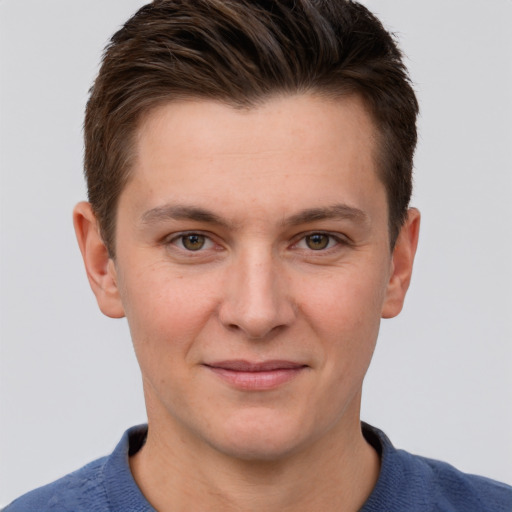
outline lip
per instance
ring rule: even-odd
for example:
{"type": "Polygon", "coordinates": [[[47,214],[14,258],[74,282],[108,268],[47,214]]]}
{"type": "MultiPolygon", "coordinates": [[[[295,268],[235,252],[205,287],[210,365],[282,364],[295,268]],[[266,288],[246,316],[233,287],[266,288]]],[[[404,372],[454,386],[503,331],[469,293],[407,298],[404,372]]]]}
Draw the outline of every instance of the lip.
{"type": "Polygon", "coordinates": [[[292,380],[309,367],[300,363],[283,360],[272,360],[260,362],[253,362],[242,360],[227,360],[211,363],[203,365],[222,380],[236,388],[244,390],[262,391],[274,389],[292,380]]]}

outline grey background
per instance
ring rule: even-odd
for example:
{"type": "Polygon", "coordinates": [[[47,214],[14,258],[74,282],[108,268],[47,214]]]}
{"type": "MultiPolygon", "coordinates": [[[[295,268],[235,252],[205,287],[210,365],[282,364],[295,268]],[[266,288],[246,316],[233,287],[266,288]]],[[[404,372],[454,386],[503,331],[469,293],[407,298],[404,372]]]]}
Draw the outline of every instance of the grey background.
{"type": "MultiPolygon", "coordinates": [[[[380,341],[365,386],[362,418],[385,430],[395,444],[410,451],[446,460],[464,470],[512,483],[512,270],[511,202],[512,196],[512,38],[510,27],[512,8],[511,0],[472,1],[454,0],[367,0],[367,4],[401,40],[421,104],[420,139],[416,162],[416,191],[413,202],[423,213],[422,233],[413,282],[406,307],[399,319],[383,321],[380,341]]],[[[132,351],[126,323],[102,317],[90,292],[72,230],[71,209],[83,197],[81,124],[87,91],[95,75],[104,43],[117,27],[144,2],[133,0],[4,0],[0,2],[0,426],[0,506],[27,490],[52,480],[113,449],[125,428],[145,420],[139,372],[132,351]]]]}

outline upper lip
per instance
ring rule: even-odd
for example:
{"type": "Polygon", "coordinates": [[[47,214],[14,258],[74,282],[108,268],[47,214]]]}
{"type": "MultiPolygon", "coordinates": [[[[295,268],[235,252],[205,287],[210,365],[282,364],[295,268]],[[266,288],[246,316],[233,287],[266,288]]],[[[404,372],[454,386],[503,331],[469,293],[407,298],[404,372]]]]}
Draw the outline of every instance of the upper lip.
{"type": "Polygon", "coordinates": [[[296,369],[308,366],[304,364],[285,360],[271,360],[260,362],[252,362],[244,360],[228,360],[224,361],[220,361],[206,364],[208,367],[241,372],[256,372],[273,371],[283,369],[296,369]]]}

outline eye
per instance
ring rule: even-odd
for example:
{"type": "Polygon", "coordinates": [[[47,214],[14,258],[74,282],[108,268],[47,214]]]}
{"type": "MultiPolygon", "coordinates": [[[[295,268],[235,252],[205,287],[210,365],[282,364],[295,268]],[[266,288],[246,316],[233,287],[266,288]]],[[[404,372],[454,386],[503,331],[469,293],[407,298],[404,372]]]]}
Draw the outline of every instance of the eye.
{"type": "Polygon", "coordinates": [[[327,235],[319,233],[314,233],[316,234],[309,235],[305,237],[305,242],[308,247],[313,250],[322,250],[328,247],[331,238],[327,235]]]}
{"type": "Polygon", "coordinates": [[[305,236],[296,244],[296,247],[300,249],[308,249],[314,251],[320,251],[332,248],[342,243],[340,239],[332,235],[324,233],[319,232],[317,233],[312,233],[305,236]]]}
{"type": "Polygon", "coordinates": [[[213,247],[213,242],[206,236],[199,233],[189,233],[185,234],[182,234],[174,238],[171,242],[178,247],[187,251],[191,251],[195,252],[213,247]]]}

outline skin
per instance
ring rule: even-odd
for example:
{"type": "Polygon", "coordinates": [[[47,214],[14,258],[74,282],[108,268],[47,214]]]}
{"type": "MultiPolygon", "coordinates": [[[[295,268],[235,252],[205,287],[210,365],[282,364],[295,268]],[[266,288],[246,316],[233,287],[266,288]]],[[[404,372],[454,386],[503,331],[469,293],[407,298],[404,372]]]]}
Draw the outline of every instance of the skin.
{"type": "Polygon", "coordinates": [[[74,212],[75,228],[91,285],[101,310],[110,317],[127,317],[143,380],[150,429],[145,447],[130,460],[132,473],[143,493],[158,510],[268,511],[359,510],[378,479],[379,458],[362,436],[359,419],[362,383],[374,350],[381,319],[399,314],[410,281],[419,228],[419,212],[411,209],[394,248],[390,251],[386,194],[375,167],[375,125],[357,96],[332,101],[309,94],[271,98],[256,108],[241,111],[213,101],[193,100],[168,104],[151,113],[140,127],[134,174],[119,198],[116,233],[116,261],[109,259],[89,203],[79,203],[74,212]],[[260,373],[218,370],[217,364],[241,360],[253,364],[282,360],[294,365],[293,369],[260,373]]]}

